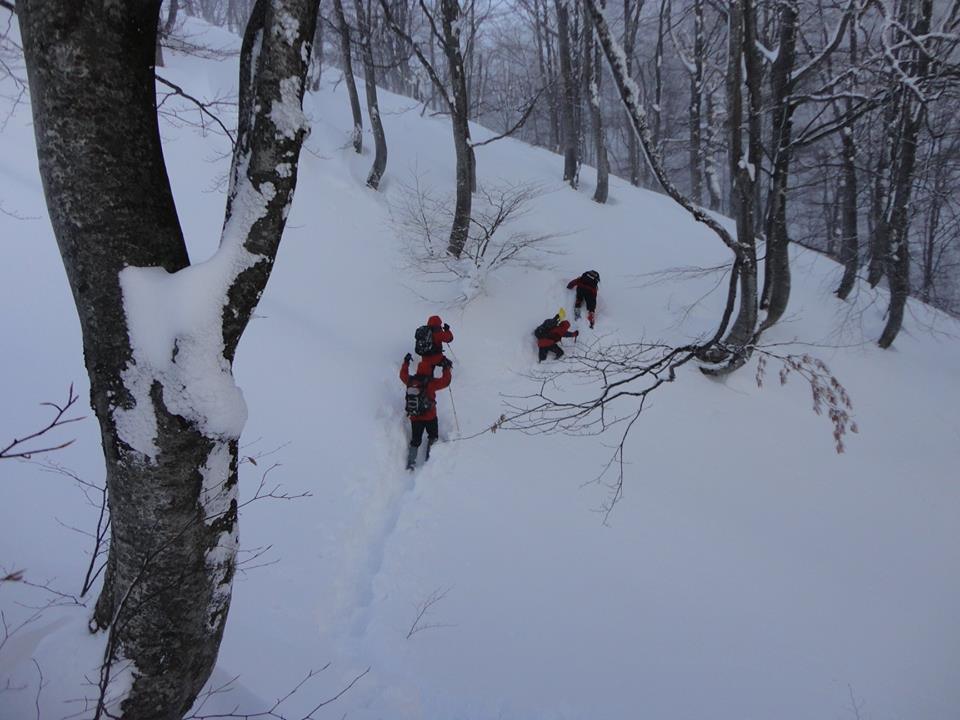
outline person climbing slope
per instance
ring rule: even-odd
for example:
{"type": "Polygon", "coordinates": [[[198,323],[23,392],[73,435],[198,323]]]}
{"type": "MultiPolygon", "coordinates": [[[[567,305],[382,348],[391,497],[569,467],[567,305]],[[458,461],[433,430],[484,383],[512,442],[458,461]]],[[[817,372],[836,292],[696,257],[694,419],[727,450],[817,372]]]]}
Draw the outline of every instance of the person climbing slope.
{"type": "Polygon", "coordinates": [[[434,315],[428,319],[427,324],[418,328],[415,333],[415,352],[422,357],[423,361],[430,364],[431,369],[441,363],[446,358],[443,354],[443,343],[449,343],[453,341],[454,337],[449,325],[443,322],[439,316],[434,315]]]}
{"type": "Polygon", "coordinates": [[[590,270],[585,272],[579,277],[569,282],[567,286],[568,289],[576,289],[576,298],[574,308],[574,319],[580,319],[581,313],[580,308],[585,302],[587,309],[590,328],[594,328],[598,289],[600,278],[598,271],[590,270]]]}
{"type": "Polygon", "coordinates": [[[563,356],[564,352],[559,343],[566,337],[578,337],[579,331],[569,331],[570,323],[565,319],[566,313],[562,307],[555,316],[547,319],[536,328],[533,334],[537,338],[538,350],[538,362],[542,362],[547,356],[548,352],[553,352],[557,359],[563,356]]]}
{"type": "Polygon", "coordinates": [[[411,376],[409,372],[409,366],[412,359],[411,353],[407,353],[401,366],[399,376],[406,387],[406,413],[411,423],[411,440],[408,452],[406,468],[410,471],[414,469],[423,434],[427,432],[428,442],[424,462],[429,459],[431,445],[438,439],[438,419],[436,405],[436,392],[449,386],[452,379],[451,370],[453,362],[443,356],[437,364],[443,368],[441,378],[433,378],[434,365],[422,360],[418,365],[416,374],[411,376]]]}

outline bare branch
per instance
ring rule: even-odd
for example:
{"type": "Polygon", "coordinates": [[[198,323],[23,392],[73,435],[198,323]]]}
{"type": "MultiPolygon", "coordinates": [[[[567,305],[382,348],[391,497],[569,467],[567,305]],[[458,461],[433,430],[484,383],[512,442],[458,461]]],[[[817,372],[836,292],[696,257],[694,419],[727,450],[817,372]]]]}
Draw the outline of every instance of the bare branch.
{"type": "Polygon", "coordinates": [[[73,383],[69,387],[67,401],[62,405],[50,402],[41,403],[41,405],[53,408],[56,412],[52,420],[44,427],[22,438],[15,438],[5,447],[0,450],[0,460],[17,458],[28,459],[35,455],[46,453],[62,449],[72,444],[75,440],[70,440],[56,445],[27,448],[23,446],[65,425],[82,420],[85,417],[67,417],[70,410],[79,398],[74,392],[73,383]]]}
{"type": "Polygon", "coordinates": [[[210,104],[204,102],[187,93],[183,88],[176,84],[157,74],[155,79],[160,83],[170,88],[177,95],[182,97],[196,105],[200,112],[213,120],[213,122],[219,126],[223,132],[230,140],[232,145],[236,145],[236,140],[234,134],[230,131],[217,115],[210,110],[210,104]]]}

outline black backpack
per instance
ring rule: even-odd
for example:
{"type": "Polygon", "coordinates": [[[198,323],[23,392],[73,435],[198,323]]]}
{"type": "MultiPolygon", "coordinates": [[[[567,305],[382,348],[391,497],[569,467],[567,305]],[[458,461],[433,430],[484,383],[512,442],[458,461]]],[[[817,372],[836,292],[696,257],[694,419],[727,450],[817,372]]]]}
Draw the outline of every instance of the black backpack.
{"type": "Polygon", "coordinates": [[[421,416],[429,412],[434,406],[434,402],[429,396],[427,389],[429,382],[429,378],[422,378],[420,385],[407,385],[406,392],[405,410],[407,415],[411,417],[421,416]]]}
{"type": "Polygon", "coordinates": [[[415,332],[415,352],[422,356],[436,353],[433,338],[433,328],[427,325],[418,328],[415,332]]]}
{"type": "Polygon", "coordinates": [[[591,286],[595,288],[597,287],[600,281],[600,277],[598,271],[592,270],[584,273],[581,277],[582,280],[591,286]]]}
{"type": "Polygon", "coordinates": [[[547,319],[536,328],[533,333],[537,339],[542,339],[546,337],[549,331],[555,328],[559,325],[559,320],[555,316],[547,319]]]}

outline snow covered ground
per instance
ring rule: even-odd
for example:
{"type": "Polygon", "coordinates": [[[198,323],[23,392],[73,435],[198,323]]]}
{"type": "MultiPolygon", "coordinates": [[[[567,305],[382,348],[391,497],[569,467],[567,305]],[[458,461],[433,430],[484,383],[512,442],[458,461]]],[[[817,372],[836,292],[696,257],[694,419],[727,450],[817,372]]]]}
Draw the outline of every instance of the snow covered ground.
{"type": "MultiPolygon", "coordinates": [[[[370,670],[317,717],[532,720],[622,718],[831,720],[845,718],[949,720],[960,716],[960,510],[960,326],[916,303],[893,350],[875,348],[886,298],[863,287],[849,306],[830,296],[841,268],[813,253],[794,248],[794,291],[789,316],[764,339],[824,359],[850,393],[860,434],[848,437],[846,454],[835,454],[828,421],[811,413],[810,390],[797,377],[781,388],[774,371],[759,390],[751,366],[720,382],[689,368],[655,394],[628,441],[625,495],[605,525],[599,512],[608,490],[592,482],[610,456],[615,437],[530,436],[506,431],[458,441],[491,425],[504,410],[504,397],[535,390],[532,327],[573,299],[565,282],[590,267],[602,273],[599,323],[576,343],[665,339],[677,343],[713,330],[723,304],[721,276],[651,275],[680,265],[710,267],[727,259],[721,244],[667,199],[612,178],[609,205],[591,203],[592,169],[577,193],[559,183],[563,158],[508,139],[477,150],[480,184],[529,182],[545,188],[521,227],[559,236],[539,267],[507,268],[464,308],[441,304],[456,292],[406,271],[395,210],[415,177],[442,193],[452,186],[454,159],[448,121],[422,116],[411,99],[380,94],[391,159],[381,194],[364,188],[373,142],[360,157],[349,148],[350,118],[343,84],[328,70],[321,90],[305,102],[314,129],[302,157],[297,195],[273,278],[238,352],[235,371],[249,408],[245,454],[274,452],[242,467],[242,495],[251,496],[264,472],[303,500],[253,502],[241,515],[241,546],[269,549],[238,577],[214,686],[236,677],[231,692],[210,698],[202,712],[263,711],[313,669],[330,666],[293,695],[281,710],[297,718],[370,670]],[[410,474],[402,470],[407,427],[397,371],[416,327],[438,311],[456,333],[453,393],[440,393],[441,443],[429,464],[410,474]],[[432,601],[416,632],[410,633],[420,609],[432,601]]],[[[0,442],[43,423],[42,400],[59,400],[73,381],[85,406],[87,389],[76,316],[43,203],[28,108],[22,105],[0,134],[0,344],[0,442]]],[[[69,593],[78,592],[91,542],[70,528],[92,529],[98,515],[70,480],[29,462],[0,463],[0,567],[69,593]]],[[[50,608],[0,646],[0,718],[36,717],[62,718],[82,709],[75,699],[91,696],[103,640],[86,635],[88,608],[50,608]]],[[[180,216],[195,261],[213,253],[222,223],[226,140],[163,121],[166,155],[180,216]]],[[[196,95],[220,93],[236,84],[236,60],[213,62],[169,54],[166,74],[196,95]]],[[[95,482],[103,475],[96,421],[89,417],[63,432],[76,443],[48,458],[95,482]]],[[[50,595],[19,583],[2,583],[0,606],[12,631],[50,595]]],[[[210,29],[211,43],[236,46],[236,39],[210,29]]]]}

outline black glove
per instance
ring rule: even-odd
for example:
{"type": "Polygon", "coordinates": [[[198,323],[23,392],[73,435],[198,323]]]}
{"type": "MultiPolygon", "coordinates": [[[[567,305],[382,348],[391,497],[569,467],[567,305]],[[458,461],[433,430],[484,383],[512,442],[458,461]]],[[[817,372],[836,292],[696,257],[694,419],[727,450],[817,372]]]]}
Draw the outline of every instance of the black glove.
{"type": "Polygon", "coordinates": [[[443,324],[443,330],[445,331],[449,331],[450,329],[450,328],[449,324],[445,324],[447,323],[443,324]]]}
{"type": "Polygon", "coordinates": [[[573,334],[575,338],[579,336],[579,330],[575,331],[574,332],[573,334]]]}
{"type": "Polygon", "coordinates": [[[453,362],[448,358],[444,357],[440,362],[439,365],[444,368],[452,368],[453,364],[453,362]]]}
{"type": "Polygon", "coordinates": [[[412,359],[412,355],[409,353],[407,353],[404,358],[404,363],[409,363],[412,359]]]}

